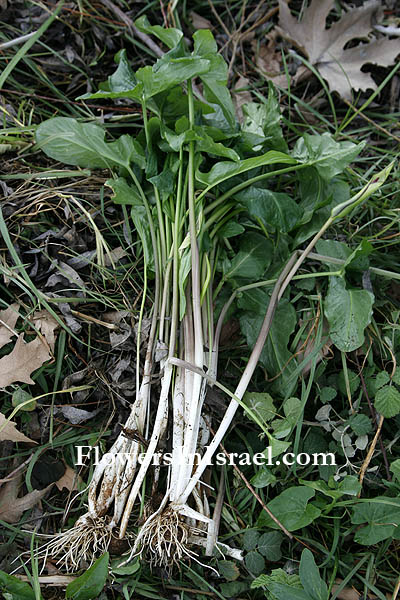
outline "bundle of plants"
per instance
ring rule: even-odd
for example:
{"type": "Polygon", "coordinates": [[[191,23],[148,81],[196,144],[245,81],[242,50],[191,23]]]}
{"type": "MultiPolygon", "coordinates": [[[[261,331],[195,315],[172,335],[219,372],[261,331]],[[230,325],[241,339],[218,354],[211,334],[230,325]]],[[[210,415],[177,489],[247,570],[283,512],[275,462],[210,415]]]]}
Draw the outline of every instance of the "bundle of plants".
{"type": "Polygon", "coordinates": [[[139,318],[139,331],[151,297],[151,323],[143,369],[139,363],[140,333],[137,337],[138,351],[135,400],[125,427],[108,453],[96,467],[88,490],[87,513],[79,518],[72,529],[56,535],[42,551],[58,557],[70,569],[78,568],[81,557],[92,563],[96,555],[106,551],[113,536],[134,540],[129,557],[145,549],[150,561],[168,567],[186,557],[196,558],[196,545],[204,546],[210,555],[216,543],[217,524],[210,511],[208,488],[202,477],[241,404],[263,429],[264,439],[277,457],[290,443],[275,438],[243,399],[272,326],[275,309],[288,304],[286,287],[313,246],[332,222],[344,216],[379,187],[388,174],[385,170],[354,195],[329,196],[327,218],[296,241],[288,233],[310,222],[314,211],[320,208],[317,198],[301,206],[288,192],[306,183],[302,173],[327,185],[356,157],[363,145],[335,141],[329,134],[303,135],[290,152],[281,130],[279,105],[272,87],[267,97],[242,107],[244,117],[239,123],[227,84],[227,67],[209,30],[195,32],[191,51],[179,30],[151,26],[144,17],[136,23],[141,30],[156,37],[170,49],[156,63],[133,72],[124,51],[115,57],[119,66],[97,93],[87,94],[84,98],[122,99],[141,106],[144,125],[136,137],[128,133],[107,142],[103,125],[58,116],[42,123],[35,134],[38,145],[52,159],[81,167],[109,169],[113,176],[107,181],[115,202],[123,207],[127,228],[132,221],[144,255],[144,289],[139,318]],[[270,293],[263,320],[253,324],[253,349],[235,389],[230,391],[218,381],[218,351],[222,325],[239,294],[263,286],[270,293]],[[211,437],[205,401],[207,386],[218,386],[230,396],[230,403],[211,437]],[[168,432],[172,457],[167,466],[156,466],[153,459],[168,432]],[[139,531],[134,537],[135,522],[131,513],[142,516],[139,531]],[[158,506],[147,500],[162,492],[158,506]],[[120,454],[128,455],[129,461],[110,460],[120,454]],[[296,246],[309,242],[301,253],[296,246]],[[128,429],[141,435],[126,436],[128,429]]]}

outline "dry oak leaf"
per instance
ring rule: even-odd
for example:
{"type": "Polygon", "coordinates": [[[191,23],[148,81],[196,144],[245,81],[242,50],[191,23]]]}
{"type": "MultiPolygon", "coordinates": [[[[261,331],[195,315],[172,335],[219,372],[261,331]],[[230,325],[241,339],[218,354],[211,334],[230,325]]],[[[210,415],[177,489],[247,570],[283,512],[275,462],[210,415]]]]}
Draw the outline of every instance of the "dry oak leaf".
{"type": "Polygon", "coordinates": [[[0,441],[4,441],[6,440],[16,442],[23,442],[38,443],[23,434],[16,429],[16,423],[7,419],[4,414],[0,413],[0,441]]]}
{"type": "Polygon", "coordinates": [[[4,310],[0,311],[0,348],[7,344],[16,333],[14,330],[15,325],[19,317],[19,306],[16,302],[4,310]]]}
{"type": "Polygon", "coordinates": [[[56,335],[55,337],[55,331],[59,324],[49,312],[45,310],[41,310],[34,313],[33,318],[33,322],[36,328],[40,330],[41,333],[45,338],[51,350],[54,351],[56,335]]]}
{"type": "Polygon", "coordinates": [[[379,11],[381,4],[379,0],[369,0],[358,8],[353,8],[346,12],[340,20],[332,24],[329,30],[325,28],[327,16],[334,6],[336,0],[313,0],[305,11],[301,23],[293,17],[285,0],[279,0],[279,27],[276,28],[280,35],[292,43],[306,55],[310,63],[316,67],[323,78],[327,80],[329,86],[332,91],[337,91],[343,98],[350,99],[352,87],[356,90],[377,89],[376,84],[369,73],[362,72],[361,68],[366,64],[374,64],[382,66],[388,66],[394,63],[397,56],[400,52],[400,40],[376,39],[347,49],[343,48],[349,41],[357,39],[369,39],[373,26],[373,20],[379,11]]]}
{"type": "Polygon", "coordinates": [[[83,484],[83,481],[79,474],[78,474],[69,466],[67,466],[64,475],[57,481],[55,483],[57,487],[61,492],[63,488],[65,488],[70,491],[79,491],[79,485],[83,484]]]}
{"type": "Polygon", "coordinates": [[[0,490],[0,519],[8,523],[17,523],[20,519],[23,513],[37,504],[52,486],[52,484],[41,490],[35,490],[21,497],[18,497],[22,479],[22,472],[20,474],[4,485],[0,490]]]}
{"type": "Polygon", "coordinates": [[[17,381],[33,385],[34,382],[29,375],[38,368],[45,362],[51,358],[48,349],[38,337],[27,344],[24,340],[23,335],[19,335],[14,348],[11,353],[5,356],[0,359],[0,388],[5,387],[17,381]]]}

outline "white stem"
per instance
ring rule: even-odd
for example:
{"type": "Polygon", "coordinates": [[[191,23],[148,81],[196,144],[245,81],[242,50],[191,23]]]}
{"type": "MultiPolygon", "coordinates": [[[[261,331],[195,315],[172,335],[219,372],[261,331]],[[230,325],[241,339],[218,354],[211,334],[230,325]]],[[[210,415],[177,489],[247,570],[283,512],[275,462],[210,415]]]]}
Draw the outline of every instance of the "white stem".
{"type": "Polygon", "coordinates": [[[161,432],[164,430],[168,416],[168,397],[170,389],[172,374],[172,365],[168,362],[165,367],[159,402],[152,434],[149,443],[145,456],[135,480],[132,486],[121,521],[120,532],[119,538],[124,538],[127,529],[129,517],[132,511],[134,503],[139,492],[145,476],[149,467],[159,441],[161,432]]]}

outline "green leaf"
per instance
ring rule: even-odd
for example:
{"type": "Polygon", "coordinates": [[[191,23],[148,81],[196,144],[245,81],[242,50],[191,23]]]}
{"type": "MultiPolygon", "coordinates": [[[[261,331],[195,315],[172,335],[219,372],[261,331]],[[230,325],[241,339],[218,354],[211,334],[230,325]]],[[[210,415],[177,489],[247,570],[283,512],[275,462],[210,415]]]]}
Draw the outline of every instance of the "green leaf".
{"type": "Polygon", "coordinates": [[[243,235],[240,240],[240,247],[238,252],[231,262],[229,269],[224,274],[224,279],[233,281],[239,285],[244,280],[256,281],[262,276],[270,264],[272,256],[273,248],[272,242],[261,235],[256,233],[249,233],[243,235]]]}
{"type": "MultiPolygon", "coordinates": [[[[267,506],[274,516],[290,531],[295,531],[310,524],[320,515],[321,511],[309,503],[309,500],[315,496],[315,491],[304,486],[294,486],[288,488],[267,504],[267,506]]],[[[258,525],[275,529],[279,527],[264,510],[261,514],[258,520],[258,525]]]]}
{"type": "Polygon", "coordinates": [[[258,544],[258,549],[261,554],[269,561],[275,562],[280,560],[282,555],[280,548],[283,540],[283,535],[278,531],[264,533],[260,538],[258,544]]]}
{"type": "Polygon", "coordinates": [[[66,589],[66,599],[77,600],[91,600],[98,597],[103,589],[107,579],[108,574],[109,554],[107,552],[102,556],[82,575],[69,584],[66,589]]]}
{"type": "Polygon", "coordinates": [[[236,122],[235,112],[230,93],[227,87],[227,65],[223,57],[218,53],[218,49],[212,33],[208,30],[200,30],[193,33],[194,47],[193,54],[206,59],[211,62],[209,72],[199,75],[203,85],[203,93],[206,100],[211,103],[220,106],[227,122],[232,129],[235,128],[236,122]]]}
{"type": "Polygon", "coordinates": [[[139,69],[136,73],[138,83],[142,84],[142,96],[145,101],[160,93],[186,81],[209,71],[211,64],[209,60],[201,59],[197,57],[181,57],[162,62],[160,67],[157,62],[153,67],[147,66],[139,69]]]}
{"type": "Polygon", "coordinates": [[[392,381],[398,385],[400,386],[400,369],[398,368],[396,368],[395,372],[392,378],[392,381]]]}
{"type": "Polygon", "coordinates": [[[251,186],[233,195],[240,203],[244,205],[252,218],[261,220],[266,227],[273,227],[280,231],[285,233],[290,231],[295,227],[299,220],[301,215],[301,210],[293,199],[288,195],[284,193],[274,192],[267,189],[251,186]]]}
{"type": "Polygon", "coordinates": [[[263,557],[256,551],[252,551],[245,555],[245,564],[248,570],[254,575],[259,575],[265,568],[265,561],[263,557]]]}
{"type": "MultiPolygon", "coordinates": [[[[297,319],[294,307],[285,299],[281,299],[278,305],[267,340],[260,357],[261,364],[267,369],[269,377],[274,377],[279,374],[274,387],[282,396],[290,395],[297,381],[293,379],[288,383],[292,373],[296,370],[297,362],[288,349],[290,337],[296,327],[297,319]]],[[[264,290],[256,289],[243,294],[242,298],[238,299],[238,306],[247,311],[239,317],[241,331],[245,336],[249,347],[253,348],[262,324],[269,301],[269,296],[264,290]],[[258,315],[252,310],[259,306],[258,315]]]]}
{"type": "Polygon", "coordinates": [[[374,406],[377,411],[384,417],[389,418],[393,417],[400,413],[400,392],[393,386],[385,386],[379,389],[376,393],[374,402],[374,406]]]}
{"type": "Polygon", "coordinates": [[[334,500],[338,499],[344,495],[356,496],[359,492],[361,487],[358,479],[354,476],[347,476],[338,484],[332,477],[329,481],[329,486],[324,480],[312,481],[307,481],[299,478],[299,483],[320,492],[334,500]]]}
{"type": "Polygon", "coordinates": [[[222,238],[227,238],[234,237],[241,234],[245,231],[245,228],[240,224],[234,221],[230,221],[227,223],[222,227],[218,230],[218,236],[222,238]]]}
{"type": "Polygon", "coordinates": [[[330,387],[322,387],[320,393],[320,398],[322,403],[328,403],[332,400],[337,396],[337,392],[334,388],[330,387]]]}
{"type": "Polygon", "coordinates": [[[315,562],[313,555],[309,549],[305,548],[302,552],[299,571],[300,579],[306,593],[315,600],[328,600],[329,597],[327,585],[320,577],[319,570],[315,562]]]}
{"type": "Polygon", "coordinates": [[[346,289],[344,279],[337,277],[331,277],[329,285],[328,293],[325,300],[325,314],[330,327],[330,335],[334,343],[338,349],[345,352],[349,352],[357,349],[364,343],[364,330],[371,321],[374,298],[373,294],[366,290],[360,290],[346,289]]]}
{"type": "Polygon", "coordinates": [[[244,550],[248,551],[255,550],[258,544],[259,538],[260,538],[260,534],[257,530],[251,529],[250,530],[246,530],[243,537],[243,546],[244,550]]]}
{"type": "Polygon", "coordinates": [[[375,389],[377,390],[385,385],[385,384],[389,383],[390,379],[389,373],[385,371],[381,371],[376,375],[375,384],[375,389]]]}
{"type": "Polygon", "coordinates": [[[8,600],[36,600],[36,594],[28,583],[22,581],[16,577],[8,574],[4,571],[0,571],[0,591],[7,594],[8,600]]]}
{"type": "Polygon", "coordinates": [[[298,589],[302,588],[299,576],[295,574],[290,575],[280,568],[278,569],[273,569],[270,575],[263,574],[258,577],[252,582],[251,587],[252,589],[262,587],[260,586],[267,587],[272,583],[282,584],[288,587],[298,589]]]}
{"type": "Polygon", "coordinates": [[[242,131],[255,134],[261,137],[264,137],[263,146],[267,146],[275,150],[287,152],[287,144],[283,135],[281,124],[282,116],[278,100],[272,84],[269,87],[267,99],[262,104],[252,103],[248,103],[242,106],[244,118],[243,120],[242,131]]]}
{"type": "Polygon", "coordinates": [[[367,415],[363,414],[356,414],[351,416],[348,422],[352,430],[357,436],[361,436],[370,433],[372,429],[371,420],[367,415]]]}
{"type": "Polygon", "coordinates": [[[287,442],[276,439],[271,435],[268,436],[269,443],[269,447],[264,451],[264,455],[268,458],[270,452],[271,459],[278,456],[287,450],[291,443],[290,441],[287,442]]]}
{"type": "Polygon", "coordinates": [[[267,587],[271,595],[271,598],[278,600],[313,600],[313,598],[303,590],[292,587],[288,585],[274,582],[271,582],[267,587]]]}
{"type": "Polygon", "coordinates": [[[121,558],[117,558],[112,562],[111,566],[112,574],[120,575],[125,576],[132,575],[140,570],[141,564],[139,559],[135,560],[137,561],[132,560],[128,565],[119,567],[118,566],[121,562],[121,558]]]}
{"type": "Polygon", "coordinates": [[[220,576],[229,581],[233,581],[237,579],[240,575],[240,571],[236,564],[232,561],[226,560],[218,560],[218,567],[220,576]]]}
{"type": "MultiPolygon", "coordinates": [[[[360,385],[361,380],[358,374],[350,369],[347,369],[350,392],[352,395],[356,392],[360,385]]],[[[336,379],[337,384],[340,391],[343,395],[347,394],[346,386],[346,382],[344,370],[342,370],[339,374],[336,379]]]]}
{"type": "Polygon", "coordinates": [[[182,31],[176,28],[165,28],[158,25],[154,25],[152,26],[145,15],[144,15],[135,21],[136,26],[141,32],[154,35],[161,41],[169,48],[172,49],[178,45],[183,36],[182,31]]]}
{"type": "Polygon", "coordinates": [[[398,481],[400,481],[400,459],[397,459],[391,463],[390,466],[390,470],[393,474],[395,478],[398,481]]]}
{"type": "Polygon", "coordinates": [[[365,146],[365,141],[359,144],[355,144],[351,142],[336,142],[328,132],[321,135],[313,135],[305,134],[297,141],[292,153],[292,156],[299,162],[314,165],[321,177],[328,181],[338,174],[343,172],[345,168],[349,165],[365,146]]]}
{"type": "Polygon", "coordinates": [[[32,399],[32,395],[20,387],[19,387],[12,393],[12,406],[16,407],[27,402],[27,403],[19,409],[28,412],[35,410],[37,402],[32,399]],[[31,400],[31,402],[28,401],[31,400]]]}
{"type": "Polygon", "coordinates": [[[267,165],[271,165],[279,163],[288,164],[296,164],[297,161],[288,155],[281,152],[274,151],[270,151],[260,156],[246,159],[235,163],[223,162],[219,162],[214,165],[209,172],[204,172],[196,171],[196,179],[207,186],[207,190],[219,184],[226,180],[256,168],[267,165]]]}
{"type": "Polygon", "coordinates": [[[128,135],[124,135],[115,142],[108,143],[104,141],[105,132],[103,128],[93,123],[80,123],[75,119],[67,117],[56,117],[45,121],[39,125],[36,131],[36,141],[39,147],[51,158],[69,164],[92,168],[111,168],[117,165],[128,167],[131,161],[142,167],[145,165],[145,157],[140,145],[128,135]]]}
{"type": "Polygon", "coordinates": [[[264,392],[245,392],[243,399],[244,403],[258,416],[263,423],[266,423],[274,418],[277,414],[272,397],[268,393],[264,392]]]}
{"type": "Polygon", "coordinates": [[[276,482],[277,480],[276,476],[266,467],[261,467],[259,471],[252,477],[250,481],[253,486],[259,488],[263,488],[267,486],[276,482]]]}
{"type": "Polygon", "coordinates": [[[400,522],[400,498],[395,498],[376,497],[373,501],[358,504],[353,507],[353,512],[351,518],[351,522],[356,525],[367,523],[366,526],[357,530],[354,538],[356,542],[365,545],[373,545],[385,539],[392,537],[398,529],[400,522]],[[390,504],[383,504],[380,500],[390,501],[390,504]]]}

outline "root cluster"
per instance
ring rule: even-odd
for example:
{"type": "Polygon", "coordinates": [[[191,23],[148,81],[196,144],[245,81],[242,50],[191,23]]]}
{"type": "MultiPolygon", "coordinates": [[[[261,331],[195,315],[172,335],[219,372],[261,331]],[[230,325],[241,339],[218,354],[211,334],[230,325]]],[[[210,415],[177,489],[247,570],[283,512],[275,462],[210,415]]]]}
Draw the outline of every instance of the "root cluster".
{"type": "Polygon", "coordinates": [[[112,530],[110,526],[110,519],[107,517],[92,517],[88,513],[79,518],[73,527],[69,530],[56,535],[53,539],[42,547],[38,553],[38,558],[44,558],[44,563],[48,557],[54,558],[58,558],[57,565],[63,564],[66,571],[75,571],[79,569],[82,561],[91,565],[95,561],[97,557],[106,552],[110,543],[112,535],[112,530]]]}
{"type": "Polygon", "coordinates": [[[144,554],[151,565],[170,569],[174,564],[178,564],[182,559],[193,557],[193,553],[188,548],[188,542],[191,531],[190,527],[183,521],[181,516],[174,509],[166,509],[165,511],[156,514],[149,518],[142,527],[135,543],[135,548],[144,554]]]}

